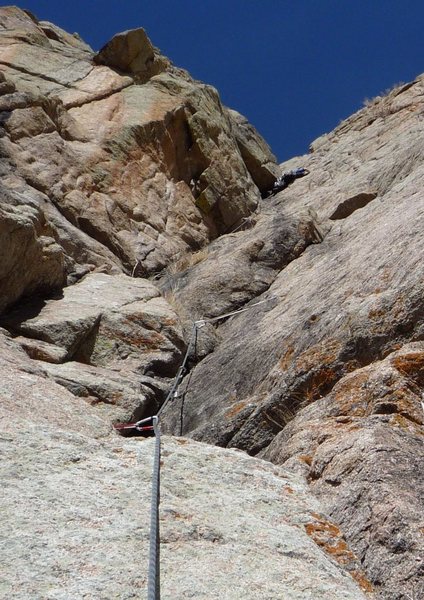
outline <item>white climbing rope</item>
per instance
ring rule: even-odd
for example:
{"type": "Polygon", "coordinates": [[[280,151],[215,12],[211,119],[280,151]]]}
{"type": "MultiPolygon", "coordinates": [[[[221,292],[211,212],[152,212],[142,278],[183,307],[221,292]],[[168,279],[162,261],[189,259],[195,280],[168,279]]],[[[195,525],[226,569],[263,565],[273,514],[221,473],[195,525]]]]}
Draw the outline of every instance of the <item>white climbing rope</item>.
{"type": "Polygon", "coordinates": [[[137,268],[139,264],[139,260],[137,259],[132,271],[131,277],[135,278],[135,273],[137,268]]]}
{"type": "Polygon", "coordinates": [[[220,320],[248,311],[257,306],[270,301],[272,297],[258,302],[251,305],[245,308],[241,309],[212,318],[205,318],[195,322],[200,327],[207,323],[211,323],[220,320]]]}

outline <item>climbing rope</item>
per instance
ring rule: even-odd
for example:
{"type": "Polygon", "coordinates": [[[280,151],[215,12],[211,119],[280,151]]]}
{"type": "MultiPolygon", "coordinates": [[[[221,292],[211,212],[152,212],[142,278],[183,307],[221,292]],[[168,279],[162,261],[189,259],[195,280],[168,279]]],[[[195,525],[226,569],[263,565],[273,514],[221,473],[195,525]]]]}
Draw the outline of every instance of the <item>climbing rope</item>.
{"type": "Polygon", "coordinates": [[[182,362],[177,372],[170,390],[157,414],[158,418],[161,415],[167,405],[171,400],[175,398],[178,393],[178,388],[185,373],[186,369],[186,365],[191,352],[193,346],[197,341],[197,330],[205,324],[204,321],[196,321],[193,325],[191,334],[188,346],[182,362]]]}
{"type": "Polygon", "coordinates": [[[258,302],[251,305],[245,308],[221,315],[216,317],[203,319],[195,323],[202,324],[211,323],[233,316],[237,315],[244,312],[248,311],[257,306],[270,301],[275,298],[272,297],[258,302]]]}
{"type": "Polygon", "coordinates": [[[154,458],[152,476],[151,509],[150,522],[150,538],[149,559],[148,582],[148,600],[160,600],[160,542],[159,519],[160,487],[160,456],[161,452],[160,443],[160,433],[158,416],[151,417],[155,436],[155,443],[154,458]]]}
{"type": "MultiPolygon", "coordinates": [[[[185,383],[185,388],[181,395],[180,417],[180,421],[179,434],[181,437],[183,434],[184,410],[185,398],[190,385],[191,379],[193,374],[193,370],[191,369],[188,375],[187,380],[185,383]]],[[[198,327],[196,327],[195,332],[193,348],[194,360],[195,364],[197,361],[197,345],[198,327]]],[[[178,397],[178,392],[177,395],[178,397]]]]}
{"type": "Polygon", "coordinates": [[[253,304],[248,307],[215,317],[202,319],[194,322],[188,346],[185,355],[163,404],[156,415],[141,420],[133,425],[140,431],[149,431],[153,428],[155,439],[155,444],[152,474],[151,508],[150,517],[150,535],[148,581],[148,600],[160,600],[160,542],[159,519],[160,489],[160,467],[161,445],[160,423],[159,418],[168,403],[178,395],[178,388],[185,373],[187,362],[193,347],[196,349],[198,330],[208,323],[212,323],[247,311],[272,299],[270,298],[253,304]]]}
{"type": "Polygon", "coordinates": [[[192,330],[188,346],[182,362],[177,372],[170,390],[157,414],[158,418],[162,414],[169,402],[178,396],[178,388],[186,372],[186,365],[193,348],[196,347],[197,341],[197,333],[199,329],[203,327],[208,323],[213,323],[242,313],[248,311],[257,306],[270,301],[272,298],[268,298],[253,304],[245,308],[230,312],[216,317],[208,318],[203,318],[193,323],[192,330]]]}

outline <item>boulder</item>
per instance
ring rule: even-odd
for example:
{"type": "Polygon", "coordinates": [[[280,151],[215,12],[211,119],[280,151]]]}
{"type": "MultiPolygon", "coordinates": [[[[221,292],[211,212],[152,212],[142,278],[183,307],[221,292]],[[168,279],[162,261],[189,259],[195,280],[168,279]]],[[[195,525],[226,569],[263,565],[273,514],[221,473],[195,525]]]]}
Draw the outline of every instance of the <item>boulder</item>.
{"type": "Polygon", "coordinates": [[[254,182],[262,194],[272,189],[273,185],[280,174],[276,159],[267,143],[245,117],[236,111],[227,109],[230,116],[234,132],[241,155],[254,182]]]}
{"type": "Polygon", "coordinates": [[[209,245],[206,250],[187,258],[187,267],[183,269],[185,262],[181,259],[170,265],[159,284],[165,295],[172,294],[180,307],[194,319],[213,318],[239,308],[268,289],[281,269],[302,254],[309,245],[321,242],[327,230],[325,223],[318,223],[316,215],[312,209],[287,211],[284,206],[269,203],[248,218],[242,220],[234,233],[224,235],[209,245]],[[178,271],[181,263],[182,270],[178,271]]]}
{"type": "Polygon", "coordinates": [[[144,29],[139,28],[116,34],[94,57],[94,63],[105,65],[123,72],[132,74],[145,81],[152,76],[158,74],[160,71],[165,70],[169,63],[157,53],[155,53],[155,49],[148,38],[144,29]]]}
{"type": "Polygon", "coordinates": [[[139,375],[129,370],[123,372],[115,371],[97,366],[88,365],[80,362],[70,361],[60,364],[55,364],[50,361],[39,362],[40,368],[54,381],[68,390],[75,396],[96,407],[96,413],[107,422],[118,422],[133,421],[151,414],[157,411],[158,398],[163,399],[167,390],[166,385],[158,379],[139,375]]]}

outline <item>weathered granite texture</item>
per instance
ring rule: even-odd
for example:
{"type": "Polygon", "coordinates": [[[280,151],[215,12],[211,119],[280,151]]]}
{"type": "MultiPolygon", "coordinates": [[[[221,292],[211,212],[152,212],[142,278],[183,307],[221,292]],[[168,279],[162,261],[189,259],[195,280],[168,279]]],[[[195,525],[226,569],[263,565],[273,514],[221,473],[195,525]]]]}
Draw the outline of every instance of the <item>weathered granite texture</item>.
{"type": "Polygon", "coordinates": [[[47,300],[28,300],[2,318],[0,323],[8,329],[31,357],[37,360],[44,371],[75,394],[97,405],[105,417],[124,420],[136,419],[156,411],[159,400],[163,399],[169,381],[175,374],[182,359],[185,344],[178,316],[150,281],[127,277],[126,275],[88,274],[83,280],[64,289],[62,294],[47,300]]]}
{"type": "Polygon", "coordinates": [[[2,219],[0,233],[6,237],[15,220],[21,232],[21,241],[43,255],[44,271],[49,260],[49,278],[42,269],[14,283],[11,274],[17,263],[25,262],[16,250],[1,270],[8,276],[10,289],[3,299],[3,306],[36,288],[60,286],[64,277],[75,277],[80,271],[102,266],[110,271],[132,272],[135,266],[138,275],[150,275],[164,268],[176,253],[195,251],[254,210],[277,165],[271,151],[255,131],[237,118],[223,108],[216,90],[192,80],[184,71],[177,69],[153,47],[141,28],[116,35],[97,55],[77,38],[14,7],[3,7],[0,13],[0,95],[1,155],[6,158],[2,173],[4,188],[2,202],[8,212],[2,219]],[[26,207],[19,220],[14,217],[13,208],[18,202],[26,207]]]}
{"type": "MultiPolygon", "coordinates": [[[[270,200],[263,201],[251,229],[223,237],[210,247],[210,256],[171,280],[177,301],[198,310],[206,317],[264,299],[269,301],[214,327],[213,344],[210,341],[202,348],[202,335],[212,339],[208,331],[199,330],[199,358],[202,359],[186,380],[187,392],[166,412],[169,431],[180,431],[180,413],[183,404],[183,434],[224,446],[238,447],[255,454],[259,453],[277,462],[290,461],[291,448],[298,457],[290,432],[302,431],[307,438],[315,426],[323,436],[325,452],[335,457],[344,445],[353,444],[350,458],[354,474],[340,474],[335,485],[320,486],[321,470],[311,482],[326,504],[328,511],[341,523],[347,536],[367,567],[370,578],[386,599],[407,600],[408,594],[422,594],[422,556],[423,414],[420,402],[423,391],[420,362],[411,361],[409,381],[416,383],[405,411],[397,401],[397,391],[389,385],[381,391],[381,408],[363,419],[354,440],[345,432],[327,440],[324,425],[328,416],[321,399],[350,374],[380,372],[380,361],[395,351],[409,353],[410,344],[423,339],[424,298],[423,224],[424,202],[421,183],[424,177],[424,78],[397,89],[344,122],[332,133],[314,142],[311,153],[282,165],[283,171],[303,164],[311,173],[270,200]],[[264,280],[260,243],[249,256],[249,241],[260,239],[272,247],[276,238],[269,224],[286,220],[293,228],[293,216],[314,210],[313,228],[320,233],[304,241],[298,256],[293,256],[290,244],[295,242],[288,232],[285,237],[285,247],[274,253],[274,267],[267,271],[272,282],[267,287],[264,280]],[[383,491],[378,484],[373,495],[367,493],[369,483],[374,478],[382,482],[388,512],[396,506],[396,518],[386,524],[386,512],[378,507],[383,491]],[[401,452],[402,459],[394,470],[389,457],[401,452]],[[312,424],[303,414],[310,405],[315,421],[312,424]],[[373,523],[368,537],[364,532],[370,520],[373,523]],[[404,528],[406,539],[395,542],[404,528]],[[361,519],[367,509],[372,516],[361,519]],[[383,450],[381,455],[375,451],[375,445],[383,450]],[[357,371],[369,365],[370,371],[357,371]]],[[[355,418],[355,400],[345,397],[346,419],[355,418]]],[[[313,457],[312,446],[303,455],[313,457]]]]}
{"type": "Polygon", "coordinates": [[[138,597],[145,588],[147,488],[151,442],[121,441],[111,433],[111,422],[151,415],[162,402],[188,345],[193,321],[262,303],[234,317],[209,323],[199,330],[188,361],[189,372],[163,419],[163,428],[213,444],[238,448],[257,458],[184,440],[165,439],[163,522],[164,598],[360,598],[373,593],[385,600],[411,600],[423,596],[422,500],[423,494],[423,267],[424,83],[423,76],[373,102],[312,145],[310,154],[281,164],[283,171],[302,165],[311,172],[271,199],[261,201],[278,171],[269,147],[241,115],[222,106],[215,89],[195,81],[158,52],[141,28],[118,34],[96,54],[78,38],[15,7],[0,8],[0,312],[1,408],[3,415],[7,509],[17,525],[5,521],[5,597],[84,598],[138,597]]]}
{"type": "MultiPolygon", "coordinates": [[[[142,598],[146,596],[149,540],[150,482],[154,440],[124,440],[113,434],[94,409],[48,378],[16,346],[15,342],[0,335],[0,362],[2,370],[0,431],[2,498],[2,516],[0,523],[1,596],[17,600],[142,598]]],[[[301,478],[259,459],[254,459],[233,450],[225,450],[182,439],[164,438],[162,451],[161,536],[161,598],[249,599],[270,598],[363,600],[367,597],[360,587],[367,589],[369,585],[337,527],[322,513],[319,502],[309,493],[301,478]]]]}
{"type": "Polygon", "coordinates": [[[361,563],[371,580],[379,587],[387,587],[387,598],[409,597],[418,598],[423,595],[423,566],[424,543],[422,534],[423,520],[424,481],[421,475],[423,452],[423,411],[420,405],[424,383],[424,342],[416,342],[404,346],[381,361],[348,374],[337,383],[329,394],[300,411],[264,452],[264,457],[298,472],[302,472],[335,521],[341,523],[355,549],[361,557],[361,563]]]}

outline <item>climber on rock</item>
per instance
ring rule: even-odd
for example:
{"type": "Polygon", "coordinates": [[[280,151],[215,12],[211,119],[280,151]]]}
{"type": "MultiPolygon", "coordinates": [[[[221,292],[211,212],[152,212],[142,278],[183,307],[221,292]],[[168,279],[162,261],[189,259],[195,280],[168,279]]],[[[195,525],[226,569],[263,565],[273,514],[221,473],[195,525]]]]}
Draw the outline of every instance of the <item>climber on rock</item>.
{"type": "Polygon", "coordinates": [[[276,179],[272,189],[267,193],[266,198],[270,197],[281,191],[287,187],[295,181],[295,179],[303,177],[309,174],[309,170],[302,167],[286,172],[276,179]]]}

